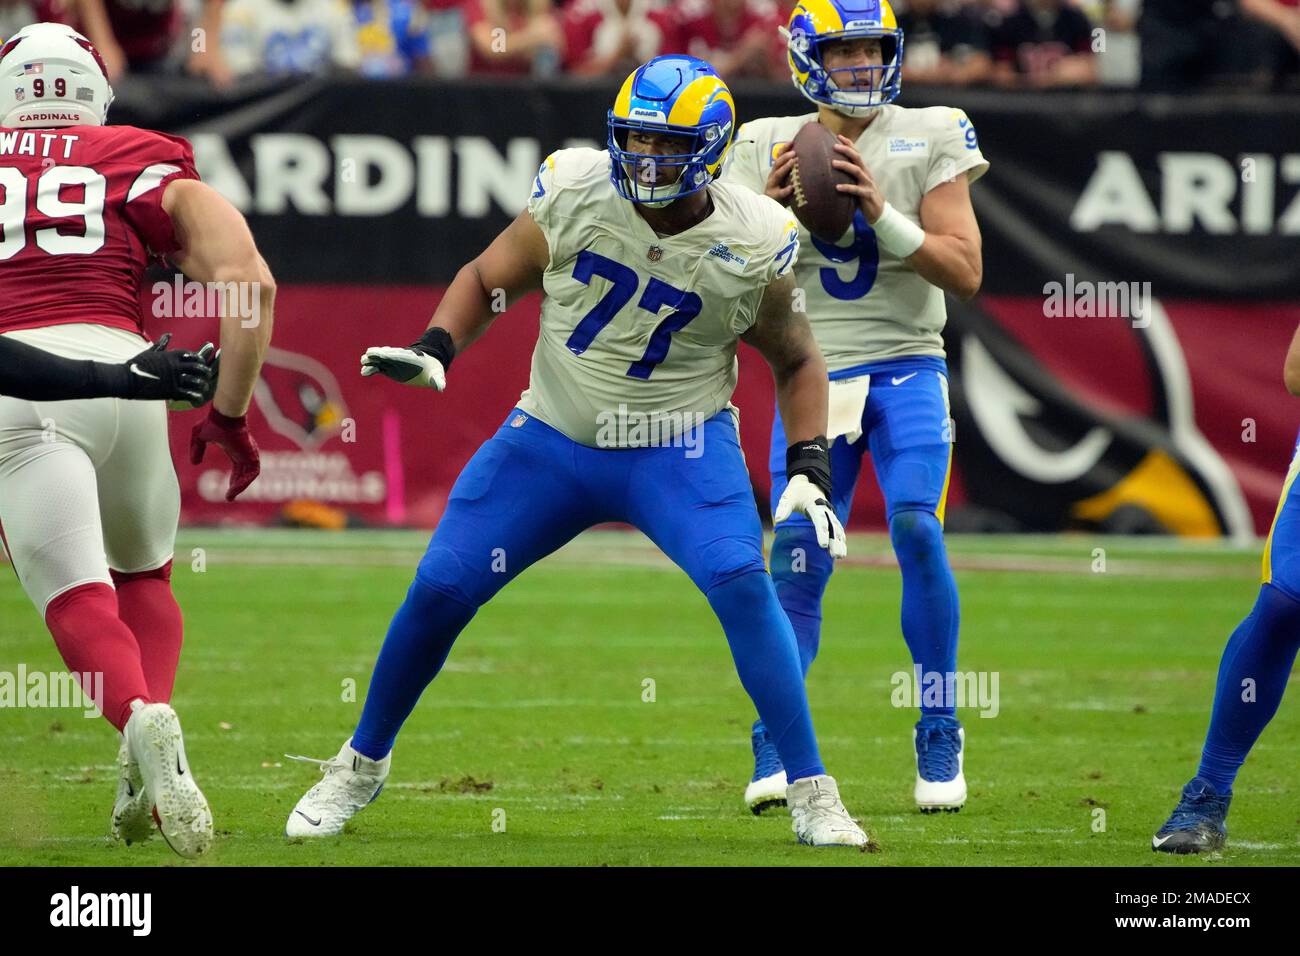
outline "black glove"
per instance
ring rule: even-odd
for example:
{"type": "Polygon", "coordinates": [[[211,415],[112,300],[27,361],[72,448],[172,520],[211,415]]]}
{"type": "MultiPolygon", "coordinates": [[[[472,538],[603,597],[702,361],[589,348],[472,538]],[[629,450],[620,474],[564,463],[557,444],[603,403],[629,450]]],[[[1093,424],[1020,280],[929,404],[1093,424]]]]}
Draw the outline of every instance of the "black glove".
{"type": "Polygon", "coordinates": [[[189,402],[196,407],[210,399],[216,383],[215,363],[210,365],[207,356],[186,350],[166,350],[171,337],[168,332],[151,347],[119,365],[97,364],[96,373],[103,383],[105,393],[122,398],[142,400],[163,400],[189,402]]]}

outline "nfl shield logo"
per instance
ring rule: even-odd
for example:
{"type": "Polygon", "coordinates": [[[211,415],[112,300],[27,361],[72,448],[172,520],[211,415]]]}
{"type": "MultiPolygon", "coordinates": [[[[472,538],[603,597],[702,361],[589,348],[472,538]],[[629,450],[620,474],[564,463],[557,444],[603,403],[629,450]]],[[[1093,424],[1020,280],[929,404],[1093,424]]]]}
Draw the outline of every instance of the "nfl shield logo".
{"type": "Polygon", "coordinates": [[[524,413],[519,413],[510,422],[511,427],[518,428],[525,424],[527,417],[524,413]]]}
{"type": "Polygon", "coordinates": [[[652,244],[647,251],[647,259],[651,262],[657,262],[661,260],[663,255],[663,251],[662,248],[652,244]]]}

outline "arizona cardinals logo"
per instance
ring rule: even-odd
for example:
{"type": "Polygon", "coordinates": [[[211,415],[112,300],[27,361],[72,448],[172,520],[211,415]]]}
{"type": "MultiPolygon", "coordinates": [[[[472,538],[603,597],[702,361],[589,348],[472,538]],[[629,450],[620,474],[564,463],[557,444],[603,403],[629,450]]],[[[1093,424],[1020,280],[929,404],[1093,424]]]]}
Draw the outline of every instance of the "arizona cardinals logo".
{"type": "Polygon", "coordinates": [[[270,347],[254,392],[254,401],[274,431],[291,439],[304,450],[314,450],[338,433],[347,411],[340,387],[333,373],[322,363],[305,355],[270,347]]]}
{"type": "Polygon", "coordinates": [[[1224,460],[1200,432],[1195,422],[1187,364],[1171,324],[1159,301],[1154,301],[1148,326],[1137,329],[1126,320],[1097,321],[1096,334],[1120,349],[1116,336],[1134,335],[1146,371],[1149,414],[1130,414],[1097,407],[1061,381],[1023,345],[977,305],[950,302],[946,338],[952,382],[952,413],[958,424],[956,457],[970,502],[1028,530],[1054,531],[1077,527],[1122,531],[1159,531],[1198,536],[1253,537],[1254,528],[1242,491],[1224,460]]]}

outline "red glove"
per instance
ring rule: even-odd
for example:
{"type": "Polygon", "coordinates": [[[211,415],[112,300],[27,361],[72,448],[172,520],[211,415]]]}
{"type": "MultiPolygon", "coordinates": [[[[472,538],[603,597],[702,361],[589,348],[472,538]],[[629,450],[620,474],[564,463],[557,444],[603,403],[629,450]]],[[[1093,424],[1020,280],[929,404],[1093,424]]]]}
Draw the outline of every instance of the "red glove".
{"type": "Polygon", "coordinates": [[[231,502],[256,479],[260,472],[260,461],[258,449],[246,423],[246,416],[234,417],[225,416],[212,407],[207,418],[192,430],[190,448],[192,464],[197,465],[202,462],[209,442],[216,444],[232,461],[233,467],[225,499],[231,502]]]}

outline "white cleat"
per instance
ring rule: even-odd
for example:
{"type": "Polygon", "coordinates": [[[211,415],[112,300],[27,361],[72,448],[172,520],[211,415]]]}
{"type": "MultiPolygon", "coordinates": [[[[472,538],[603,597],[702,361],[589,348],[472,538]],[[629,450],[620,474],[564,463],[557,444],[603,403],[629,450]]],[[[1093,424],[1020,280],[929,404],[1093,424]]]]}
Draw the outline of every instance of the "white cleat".
{"type": "Polygon", "coordinates": [[[285,832],[288,837],[326,837],[340,834],[348,820],[378,796],[388,775],[392,752],[377,762],[352,749],[350,737],[335,757],[323,761],[312,758],[285,754],[291,759],[318,764],[325,776],[299,800],[286,823],[285,832]]]}
{"type": "Polygon", "coordinates": [[[139,766],[132,758],[124,735],[117,757],[119,776],[117,794],[112,814],[110,834],[111,838],[130,845],[146,841],[152,837],[155,825],[152,814],[153,806],[147,796],[139,766]]]}
{"type": "Polygon", "coordinates": [[[124,734],[130,757],[138,766],[147,803],[151,806],[163,837],[171,848],[182,857],[195,858],[210,848],[213,836],[213,819],[208,803],[192,777],[186,757],[179,719],[172,707],[163,703],[141,704],[137,702],[124,734]]]}
{"type": "Polygon", "coordinates": [[[914,801],[921,813],[957,812],[963,807],[967,797],[967,787],[964,775],[964,728],[950,726],[936,733],[932,731],[924,743],[921,739],[922,725],[918,724],[914,732],[914,744],[916,748],[917,772],[914,790],[914,801]],[[957,772],[946,780],[941,778],[950,774],[953,763],[957,772]]]}
{"type": "Polygon", "coordinates": [[[787,805],[787,783],[786,771],[782,770],[774,774],[751,782],[747,785],[744,796],[745,805],[755,815],[762,815],[766,810],[787,805]]]}
{"type": "Polygon", "coordinates": [[[847,846],[865,848],[871,843],[868,835],[850,815],[840,799],[836,782],[829,774],[798,779],[788,786],[787,799],[792,819],[792,828],[800,843],[813,846],[847,846]]]}

